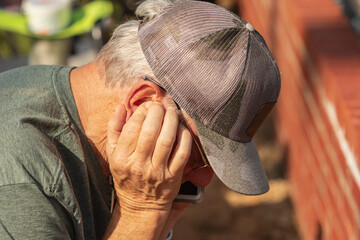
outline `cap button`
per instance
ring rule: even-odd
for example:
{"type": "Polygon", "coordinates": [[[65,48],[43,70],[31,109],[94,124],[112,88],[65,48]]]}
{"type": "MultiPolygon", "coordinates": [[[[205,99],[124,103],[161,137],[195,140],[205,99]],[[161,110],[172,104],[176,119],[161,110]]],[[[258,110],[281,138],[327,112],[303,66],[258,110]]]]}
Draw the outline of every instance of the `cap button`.
{"type": "Polygon", "coordinates": [[[246,23],[245,27],[250,31],[251,31],[251,32],[255,30],[253,26],[249,23],[246,23]]]}

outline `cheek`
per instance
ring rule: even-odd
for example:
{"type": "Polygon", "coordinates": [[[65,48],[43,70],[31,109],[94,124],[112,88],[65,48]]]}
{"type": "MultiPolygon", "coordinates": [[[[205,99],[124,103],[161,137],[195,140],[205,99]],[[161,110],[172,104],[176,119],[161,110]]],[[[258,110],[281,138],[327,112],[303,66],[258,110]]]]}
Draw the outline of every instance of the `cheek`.
{"type": "Polygon", "coordinates": [[[210,168],[205,168],[203,169],[192,170],[185,174],[184,174],[183,178],[183,182],[190,181],[195,185],[199,187],[206,187],[210,182],[211,181],[214,174],[213,170],[210,168]]]}

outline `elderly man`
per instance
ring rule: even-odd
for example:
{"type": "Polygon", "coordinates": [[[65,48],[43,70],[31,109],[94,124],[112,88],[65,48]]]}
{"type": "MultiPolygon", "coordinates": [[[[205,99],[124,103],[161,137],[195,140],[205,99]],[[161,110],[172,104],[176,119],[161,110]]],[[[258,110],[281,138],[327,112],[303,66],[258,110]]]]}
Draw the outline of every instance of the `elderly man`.
{"type": "Polygon", "coordinates": [[[252,141],[252,137],[276,101],[280,90],[280,77],[276,64],[259,33],[248,23],[222,8],[205,2],[185,1],[148,0],[140,5],[136,11],[140,21],[130,21],[118,27],[109,42],[105,45],[96,61],[78,68],[59,66],[41,66],[27,67],[9,71],[0,75],[1,126],[0,139],[0,239],[98,239],[103,238],[126,239],[166,239],[173,226],[189,204],[175,200],[182,183],[188,181],[199,187],[205,187],[210,181],[214,172],[230,189],[243,194],[257,195],[268,191],[268,184],[255,147],[252,141]]]}

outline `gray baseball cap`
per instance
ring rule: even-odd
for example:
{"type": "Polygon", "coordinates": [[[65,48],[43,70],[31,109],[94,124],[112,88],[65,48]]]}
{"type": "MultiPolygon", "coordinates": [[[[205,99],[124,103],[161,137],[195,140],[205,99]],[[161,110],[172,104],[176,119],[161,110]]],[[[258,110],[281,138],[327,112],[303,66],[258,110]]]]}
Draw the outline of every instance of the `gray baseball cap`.
{"type": "Polygon", "coordinates": [[[234,14],[219,6],[210,3],[197,1],[178,1],[164,8],[161,13],[150,20],[142,22],[139,27],[138,36],[143,52],[159,83],[192,118],[195,124],[201,144],[214,171],[221,181],[231,189],[239,193],[250,195],[262,194],[269,190],[268,181],[252,138],[263,121],[275,104],[279,95],[281,82],[278,68],[264,40],[258,32],[248,23],[234,14]]]}

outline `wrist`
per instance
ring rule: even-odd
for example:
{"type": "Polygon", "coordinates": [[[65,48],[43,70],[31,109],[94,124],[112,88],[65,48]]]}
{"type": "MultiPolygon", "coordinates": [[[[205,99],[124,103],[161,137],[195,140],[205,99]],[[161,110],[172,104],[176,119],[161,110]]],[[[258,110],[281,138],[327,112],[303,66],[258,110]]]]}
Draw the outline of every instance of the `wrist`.
{"type": "Polygon", "coordinates": [[[134,234],[141,236],[146,236],[146,239],[158,239],[167,220],[169,215],[169,211],[164,210],[146,209],[147,210],[141,209],[136,210],[132,209],[125,209],[121,206],[120,208],[121,222],[128,224],[131,223],[135,223],[132,225],[136,227],[134,234]]]}
{"type": "Polygon", "coordinates": [[[136,198],[128,197],[122,194],[120,198],[118,195],[119,205],[120,205],[122,210],[125,211],[130,214],[133,213],[135,214],[139,212],[142,212],[146,214],[150,214],[154,212],[169,212],[172,206],[172,200],[162,199],[151,199],[149,198],[145,200],[143,200],[136,198]]]}
{"type": "Polygon", "coordinates": [[[108,227],[106,236],[104,239],[154,239],[159,239],[161,233],[164,226],[169,215],[169,211],[161,210],[146,210],[140,209],[136,210],[132,208],[130,209],[124,209],[118,202],[115,207],[112,218],[108,227]]]}
{"type": "Polygon", "coordinates": [[[127,218],[130,219],[142,221],[142,220],[151,219],[156,222],[162,221],[165,218],[164,223],[169,215],[170,210],[158,209],[153,208],[149,209],[145,208],[123,207],[120,202],[120,214],[123,219],[127,218]]]}

